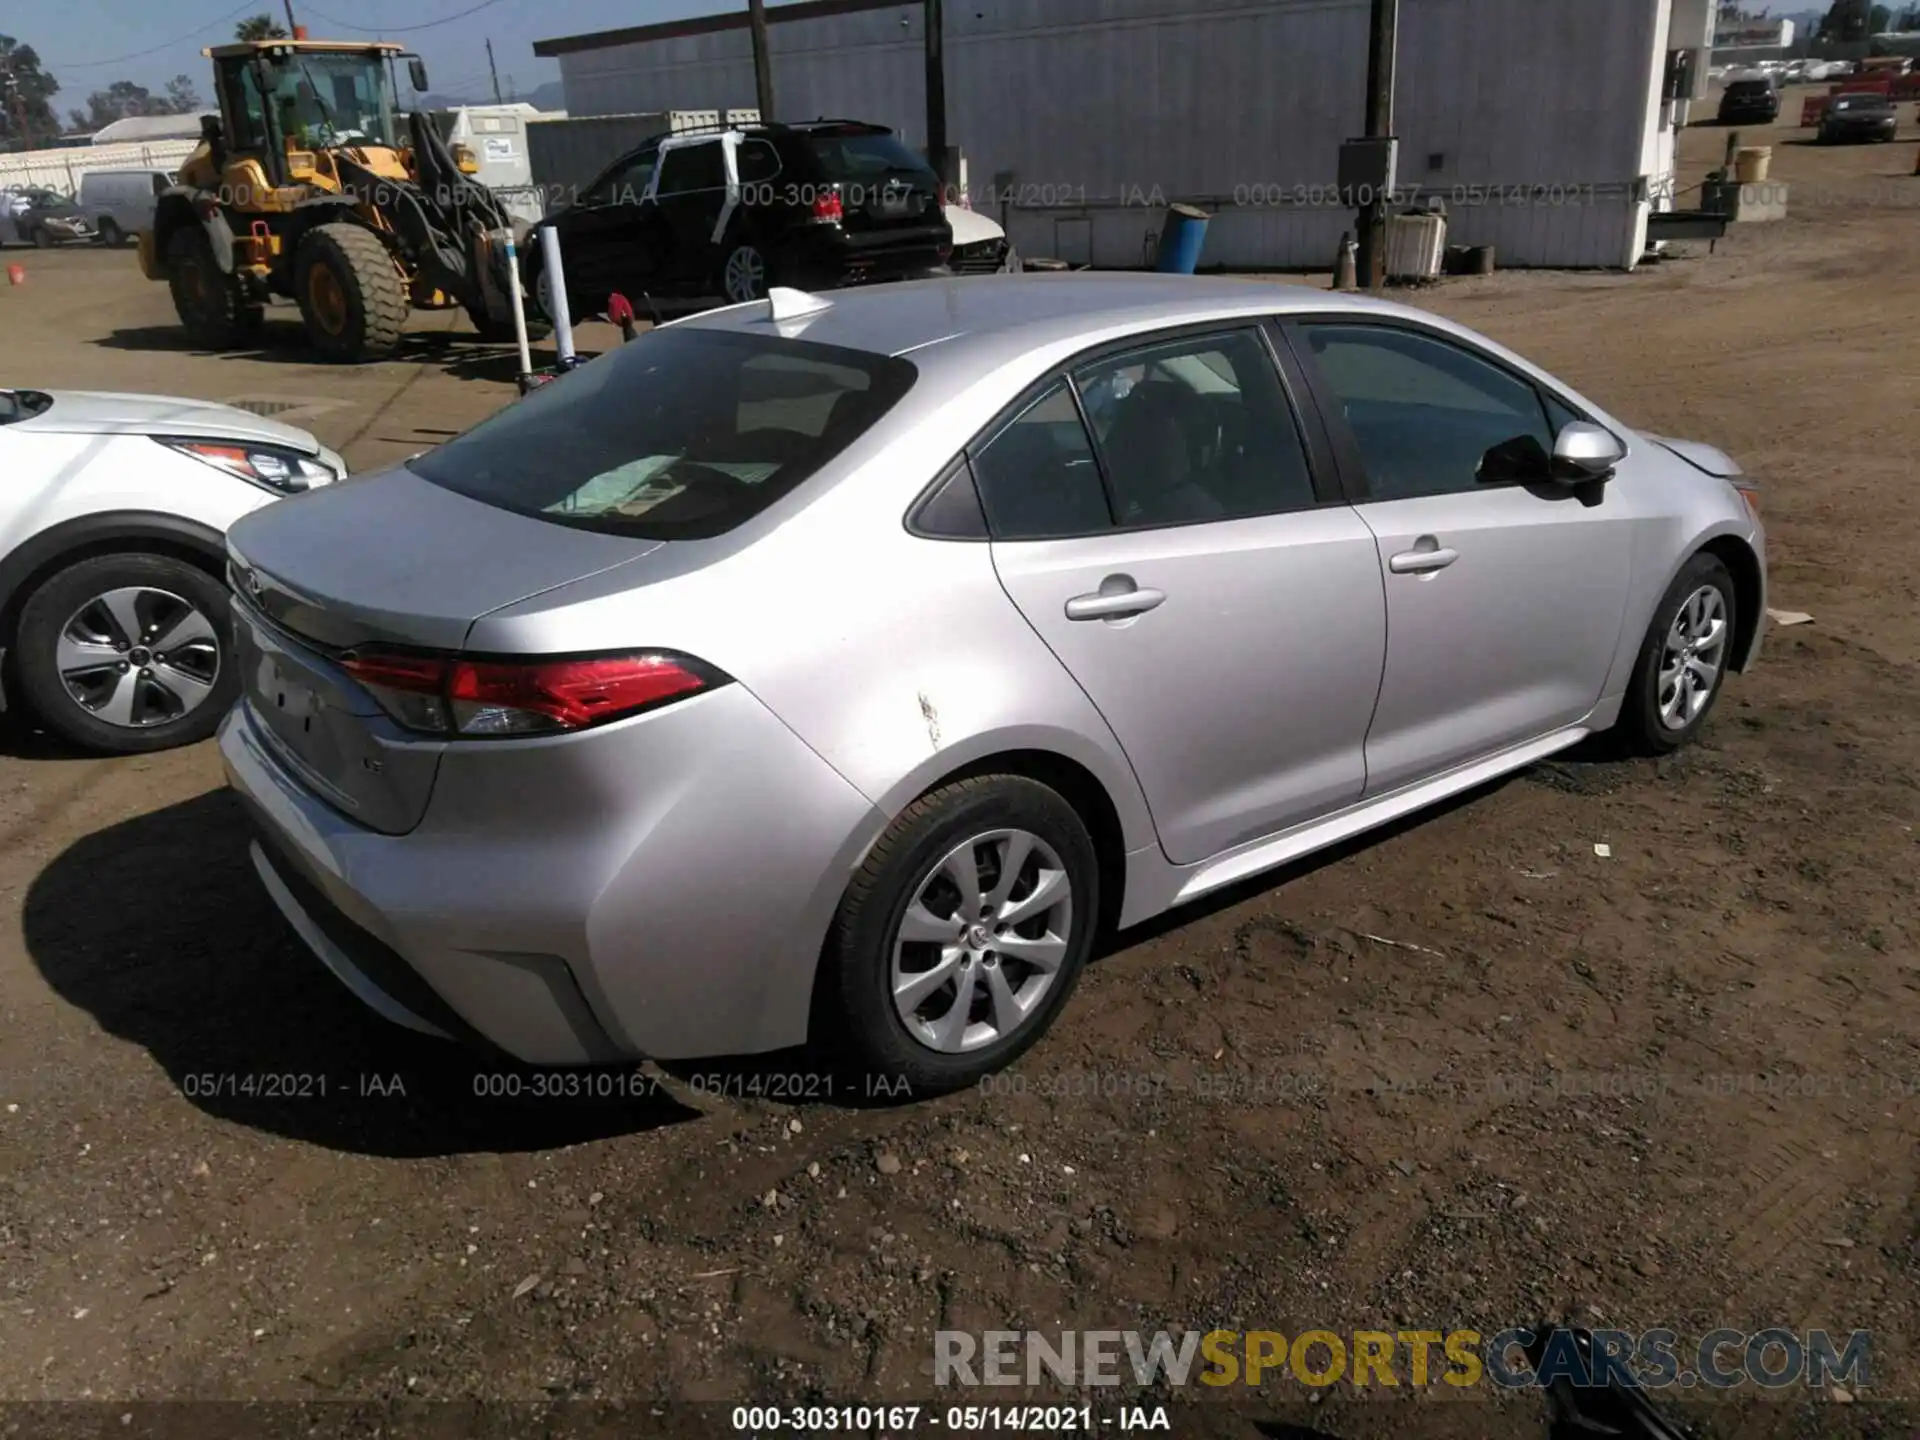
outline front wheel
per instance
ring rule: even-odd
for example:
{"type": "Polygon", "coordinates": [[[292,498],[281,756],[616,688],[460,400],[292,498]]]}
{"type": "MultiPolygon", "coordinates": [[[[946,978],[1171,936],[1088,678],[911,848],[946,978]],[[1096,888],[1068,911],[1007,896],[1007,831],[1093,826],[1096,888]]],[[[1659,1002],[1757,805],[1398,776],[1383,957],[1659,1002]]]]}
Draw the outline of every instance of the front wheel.
{"type": "Polygon", "coordinates": [[[231,618],[225,586],[206,572],[173,556],[125,552],[81,560],[52,576],[34,591],[23,610],[18,631],[18,667],[23,695],[41,722],[75,746],[104,754],[141,753],[191,743],[211,735],[238,693],[238,674],[231,655],[231,618]]]}
{"type": "Polygon", "coordinates": [[[42,249],[52,248],[55,242],[50,232],[43,227],[36,227],[32,233],[32,240],[35,247],[42,249]]]}
{"type": "Polygon", "coordinates": [[[827,951],[834,1014],[825,1017],[870,1076],[881,1076],[918,1096],[961,1088],[1013,1061],[1041,1036],[1064,1007],[1091,950],[1100,909],[1098,860],[1085,824],[1060,793],[1022,776],[973,777],[934,791],[908,808],[874,846],[843,898],[827,951]]]}
{"type": "Polygon", "coordinates": [[[1722,562],[1708,553],[1695,555],[1680,571],[1657,607],[1640,651],[1619,722],[1626,737],[1642,752],[1667,754],[1694,740],[1718,698],[1731,662],[1737,615],[1733,580],[1722,562]]]}
{"type": "Polygon", "coordinates": [[[409,310],[406,291],[383,242],[373,231],[352,222],[335,222],[313,228],[300,242],[295,261],[295,290],[309,339],[324,358],[344,363],[388,358],[398,346],[409,310]]]}

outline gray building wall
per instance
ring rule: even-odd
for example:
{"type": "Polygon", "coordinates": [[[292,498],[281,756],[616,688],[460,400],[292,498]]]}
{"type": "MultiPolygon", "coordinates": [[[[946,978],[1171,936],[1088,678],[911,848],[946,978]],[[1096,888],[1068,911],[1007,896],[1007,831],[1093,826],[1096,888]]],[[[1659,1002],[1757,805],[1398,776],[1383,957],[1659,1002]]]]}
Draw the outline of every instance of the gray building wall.
{"type": "MultiPolygon", "coordinates": [[[[1001,216],[1022,251],[1109,266],[1141,265],[1152,253],[1167,200],[1194,200],[1215,210],[1204,261],[1236,268],[1327,266],[1352,215],[1329,201],[1339,143],[1363,129],[1367,0],[971,0],[947,6],[948,139],[965,151],[975,204],[1001,216]]],[[[1610,267],[1636,261],[1644,234],[1643,177],[1672,150],[1658,142],[1668,0],[1403,0],[1396,127],[1402,141],[1400,183],[1447,200],[1453,243],[1496,245],[1505,264],[1610,267]]],[[[922,7],[914,4],[781,21],[768,26],[779,118],[854,117],[892,125],[913,145],[925,142],[922,7]]],[[[559,52],[570,115],[751,105],[754,88],[749,34],[744,28],[559,52]]]]}

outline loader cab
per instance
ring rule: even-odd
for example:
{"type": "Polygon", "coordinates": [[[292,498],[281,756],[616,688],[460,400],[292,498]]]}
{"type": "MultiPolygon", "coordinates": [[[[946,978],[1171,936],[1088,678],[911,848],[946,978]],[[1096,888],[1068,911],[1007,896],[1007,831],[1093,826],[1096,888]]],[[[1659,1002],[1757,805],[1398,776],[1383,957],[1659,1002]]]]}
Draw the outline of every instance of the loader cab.
{"type": "Polygon", "coordinates": [[[288,155],[307,155],[335,148],[398,149],[406,142],[395,100],[390,60],[401,51],[399,46],[366,46],[320,42],[264,42],[211,49],[228,154],[260,163],[268,184],[278,187],[300,179],[289,167],[288,155]]]}

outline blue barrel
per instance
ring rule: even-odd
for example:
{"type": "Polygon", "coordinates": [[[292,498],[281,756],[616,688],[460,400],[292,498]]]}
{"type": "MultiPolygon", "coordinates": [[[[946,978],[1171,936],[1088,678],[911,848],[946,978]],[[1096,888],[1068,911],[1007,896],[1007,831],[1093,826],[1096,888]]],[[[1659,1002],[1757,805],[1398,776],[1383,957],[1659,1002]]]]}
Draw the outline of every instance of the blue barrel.
{"type": "Polygon", "coordinates": [[[1162,229],[1156,270],[1160,273],[1192,275],[1196,272],[1210,218],[1207,213],[1191,205],[1175,204],[1170,206],[1162,229]]]}

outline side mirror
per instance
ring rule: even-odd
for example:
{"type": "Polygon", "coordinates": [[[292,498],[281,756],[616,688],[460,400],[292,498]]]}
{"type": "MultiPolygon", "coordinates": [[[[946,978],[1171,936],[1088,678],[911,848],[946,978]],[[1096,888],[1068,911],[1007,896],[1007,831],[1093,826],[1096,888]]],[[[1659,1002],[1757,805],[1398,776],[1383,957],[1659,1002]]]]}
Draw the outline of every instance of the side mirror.
{"type": "Polygon", "coordinates": [[[419,56],[409,57],[408,72],[412,89],[416,92],[425,92],[429,86],[428,76],[424,62],[419,56]]]}
{"type": "Polygon", "coordinates": [[[1610,431],[1589,422],[1571,422],[1561,430],[1555,441],[1551,458],[1551,471],[1554,478],[1568,484],[1579,484],[1605,480],[1611,476],[1626,453],[1622,444],[1610,431]]]}

